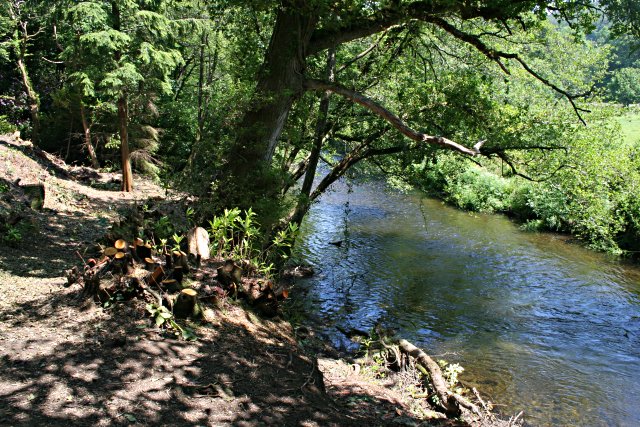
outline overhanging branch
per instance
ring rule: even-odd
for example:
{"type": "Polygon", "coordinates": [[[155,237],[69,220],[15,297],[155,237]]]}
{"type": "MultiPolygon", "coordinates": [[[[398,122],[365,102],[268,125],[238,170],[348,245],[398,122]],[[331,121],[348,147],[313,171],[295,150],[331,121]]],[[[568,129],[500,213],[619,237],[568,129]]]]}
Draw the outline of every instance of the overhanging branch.
{"type": "Polygon", "coordinates": [[[581,112],[589,112],[591,111],[578,107],[575,102],[575,99],[587,96],[590,92],[579,94],[571,94],[567,91],[561,88],[531,68],[518,54],[505,52],[491,48],[482,41],[479,36],[462,31],[442,18],[436,17],[430,17],[425,20],[436,25],[454,37],[474,47],[488,58],[497,63],[506,74],[511,74],[500,59],[512,59],[518,62],[523,68],[528,73],[546,86],[552,89],[566,98],[570,103],[576,114],[581,122],[585,125],[587,124],[581,115],[581,112]]]}
{"type": "Polygon", "coordinates": [[[422,143],[441,146],[467,155],[474,156],[481,154],[480,150],[482,143],[476,144],[473,148],[469,148],[443,137],[429,135],[416,131],[405,124],[401,119],[379,104],[375,101],[359,93],[336,84],[332,84],[313,79],[306,79],[304,82],[304,87],[309,90],[320,91],[329,91],[342,96],[362,106],[385,120],[407,137],[419,143],[422,143]]]}
{"type": "Polygon", "coordinates": [[[313,55],[325,49],[368,36],[384,31],[394,25],[405,23],[414,20],[428,21],[428,17],[443,16],[455,16],[467,20],[475,18],[483,18],[487,20],[500,20],[505,21],[511,19],[519,20],[521,14],[529,11],[536,5],[527,0],[510,1],[510,7],[508,8],[498,6],[478,5],[472,2],[426,1],[416,1],[404,6],[397,5],[392,8],[385,8],[370,16],[350,17],[342,16],[341,24],[330,28],[315,30],[305,55],[313,55]]]}

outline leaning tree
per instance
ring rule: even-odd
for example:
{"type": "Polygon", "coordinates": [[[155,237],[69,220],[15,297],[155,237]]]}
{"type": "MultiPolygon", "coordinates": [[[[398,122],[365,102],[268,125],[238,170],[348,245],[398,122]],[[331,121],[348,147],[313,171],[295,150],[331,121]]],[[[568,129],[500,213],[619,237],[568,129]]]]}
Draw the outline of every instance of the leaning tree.
{"type": "MultiPolygon", "coordinates": [[[[271,36],[257,80],[251,103],[239,124],[235,140],[227,154],[228,174],[223,188],[229,193],[242,192],[244,203],[251,204],[261,199],[273,197],[282,187],[274,177],[272,161],[293,106],[306,92],[313,91],[323,94],[332,93],[351,103],[358,104],[387,123],[384,132],[392,128],[417,144],[438,146],[472,156],[490,153],[491,149],[483,148],[484,140],[454,141],[448,135],[426,133],[408,125],[401,116],[362,92],[333,78],[329,66],[321,79],[309,72],[309,65],[351,43],[404,26],[420,26],[444,33],[449,39],[474,49],[507,74],[512,67],[518,67],[554,91],[572,107],[581,121],[582,110],[576,100],[585,93],[574,93],[535,68],[516,50],[504,49],[505,43],[494,43],[496,31],[500,33],[499,39],[507,40],[517,31],[535,30],[552,16],[567,23],[577,31],[590,28],[591,23],[606,9],[620,11],[633,1],[602,3],[598,6],[589,2],[530,0],[422,1],[383,0],[379,1],[280,0],[268,2],[250,2],[255,8],[276,7],[271,36]],[[485,24],[496,28],[494,32],[475,30],[485,24]]],[[[367,155],[386,153],[369,150],[354,156],[342,158],[319,188],[337,179],[352,165],[367,155]]],[[[291,175],[296,178],[315,174],[314,159],[309,158],[291,175]]],[[[302,203],[295,217],[299,221],[308,207],[308,203],[302,203]]],[[[312,155],[318,155],[318,149],[312,149],[312,155]]],[[[371,138],[381,136],[373,132],[371,138]]],[[[302,185],[308,193],[308,185],[302,185]]]]}

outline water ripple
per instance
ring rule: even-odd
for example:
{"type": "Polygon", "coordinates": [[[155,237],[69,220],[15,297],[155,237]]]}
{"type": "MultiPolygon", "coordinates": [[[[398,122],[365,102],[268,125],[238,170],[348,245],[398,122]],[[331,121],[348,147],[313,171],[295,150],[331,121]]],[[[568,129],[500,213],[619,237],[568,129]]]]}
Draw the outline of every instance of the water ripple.
{"type": "Polygon", "coordinates": [[[524,408],[531,425],[640,425],[640,304],[640,270],[566,243],[561,236],[523,233],[502,217],[466,214],[443,206],[439,202],[410,195],[394,194],[375,184],[358,186],[353,193],[334,191],[312,208],[296,251],[320,273],[313,278],[299,284],[308,290],[306,302],[323,317],[337,345],[349,346],[347,339],[331,327],[370,329],[377,321],[397,329],[400,334],[467,367],[462,379],[481,388],[493,401],[506,404],[508,414],[524,408]],[[328,243],[343,240],[340,248],[328,243]]]}

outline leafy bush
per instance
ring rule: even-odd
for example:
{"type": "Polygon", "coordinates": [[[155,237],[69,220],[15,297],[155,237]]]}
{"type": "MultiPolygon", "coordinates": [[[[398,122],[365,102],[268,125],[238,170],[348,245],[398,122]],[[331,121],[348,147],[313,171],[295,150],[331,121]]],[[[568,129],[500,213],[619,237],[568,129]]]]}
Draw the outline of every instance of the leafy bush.
{"type": "MultiPolygon", "coordinates": [[[[578,237],[593,249],[619,254],[632,253],[640,249],[640,203],[637,198],[637,190],[640,186],[640,149],[625,143],[611,144],[622,139],[613,121],[603,122],[596,126],[576,128],[567,142],[568,150],[554,152],[545,157],[546,162],[536,166],[536,171],[549,174],[542,182],[530,182],[517,177],[502,177],[497,163],[485,160],[483,164],[484,168],[448,153],[436,154],[430,163],[417,166],[414,178],[421,188],[461,209],[486,212],[502,212],[523,222],[522,229],[530,231],[545,230],[570,233],[578,237]],[[550,175],[549,169],[558,169],[550,175]]],[[[525,163],[529,157],[523,157],[525,163]]]]}
{"type": "Polygon", "coordinates": [[[265,238],[256,219],[256,214],[251,208],[242,212],[238,207],[232,209],[225,209],[222,215],[216,216],[209,222],[209,231],[212,242],[211,249],[219,257],[232,258],[238,260],[249,260],[263,274],[267,276],[271,275],[277,265],[287,258],[298,231],[298,226],[290,223],[286,229],[278,231],[269,243],[265,244],[265,238]]]}
{"type": "Polygon", "coordinates": [[[16,127],[14,126],[8,121],[7,116],[1,115],[0,116],[0,135],[4,134],[8,134],[12,133],[16,131],[16,127]]]}
{"type": "Polygon", "coordinates": [[[511,181],[496,175],[484,169],[477,167],[470,167],[447,184],[445,190],[449,196],[448,198],[453,204],[462,209],[481,212],[502,212],[508,210],[508,204],[510,196],[513,191],[513,186],[511,181]]]}

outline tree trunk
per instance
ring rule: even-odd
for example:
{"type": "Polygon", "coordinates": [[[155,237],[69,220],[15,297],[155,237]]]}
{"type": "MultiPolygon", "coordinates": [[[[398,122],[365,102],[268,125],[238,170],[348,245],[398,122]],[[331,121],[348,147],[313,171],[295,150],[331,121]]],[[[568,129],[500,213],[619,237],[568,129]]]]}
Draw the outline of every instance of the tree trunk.
{"type": "MultiPolygon", "coordinates": [[[[304,181],[300,193],[297,207],[292,219],[293,222],[299,225],[306,214],[311,204],[310,195],[316,172],[318,162],[321,152],[323,141],[326,133],[327,121],[331,92],[326,90],[321,96],[318,118],[315,131],[314,140],[314,144],[311,151],[304,181]]],[[[336,61],[335,50],[334,48],[328,50],[327,61],[326,76],[328,81],[333,82],[335,79],[335,65],[336,61]]]]}
{"type": "MultiPolygon", "coordinates": [[[[200,56],[199,70],[198,91],[197,107],[198,109],[198,126],[196,134],[196,143],[200,141],[202,137],[204,122],[203,94],[204,86],[205,60],[205,52],[208,42],[208,33],[204,30],[201,37],[200,56]]],[[[216,57],[217,55],[217,49],[216,51],[216,57]]],[[[214,67],[215,65],[215,59],[214,61],[214,67]]]]}
{"type": "Polygon", "coordinates": [[[82,122],[85,142],[85,146],[89,155],[91,163],[93,168],[97,169],[100,167],[95,149],[91,141],[91,131],[87,121],[86,116],[85,109],[81,100],[80,103],[80,111],[82,122]]]}
{"type": "MultiPolygon", "coordinates": [[[[133,182],[131,162],[128,140],[128,110],[126,94],[122,93],[117,101],[119,129],[121,144],[121,156],[122,180],[121,191],[130,192],[133,190],[133,182]]],[[[121,31],[121,19],[119,6],[117,1],[111,0],[111,8],[114,30],[121,31]]],[[[122,57],[122,51],[114,51],[114,58],[118,64],[122,57]]]]}
{"type": "Polygon", "coordinates": [[[125,192],[131,192],[133,189],[133,182],[132,171],[128,139],[128,120],[127,103],[126,98],[123,96],[118,99],[118,112],[119,126],[121,145],[122,180],[122,185],[121,190],[125,192]]]}
{"type": "Polygon", "coordinates": [[[273,190],[272,183],[265,182],[267,169],[286,121],[293,102],[303,91],[303,74],[305,67],[306,50],[312,33],[317,21],[316,15],[312,12],[308,12],[311,8],[306,0],[283,0],[277,15],[276,22],[265,59],[258,77],[258,83],[254,94],[252,107],[245,115],[239,126],[239,132],[229,154],[229,171],[232,179],[247,181],[250,175],[251,182],[250,189],[257,195],[266,188],[273,190]],[[255,188],[257,182],[261,188],[255,188]]]}
{"type": "MultiPolygon", "coordinates": [[[[26,47],[20,48],[20,55],[17,61],[17,65],[21,75],[22,80],[28,100],[32,126],[31,139],[36,146],[39,142],[40,136],[40,121],[39,117],[40,103],[39,97],[32,84],[26,67],[24,59],[26,55],[26,47]]],[[[26,44],[26,40],[23,42],[26,44]]]]}

